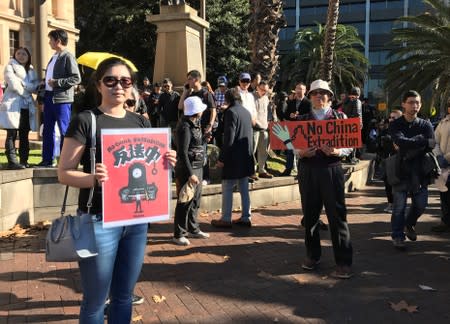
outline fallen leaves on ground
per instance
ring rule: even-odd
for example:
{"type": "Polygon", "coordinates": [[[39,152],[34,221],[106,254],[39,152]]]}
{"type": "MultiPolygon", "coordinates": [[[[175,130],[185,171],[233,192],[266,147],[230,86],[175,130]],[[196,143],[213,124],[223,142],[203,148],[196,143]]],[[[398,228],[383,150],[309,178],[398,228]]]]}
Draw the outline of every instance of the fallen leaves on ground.
{"type": "Polygon", "coordinates": [[[24,226],[24,227],[19,224],[17,224],[12,228],[9,230],[0,232],[0,239],[10,239],[28,237],[32,235],[37,231],[47,230],[51,223],[50,221],[44,221],[36,224],[32,226],[24,226]]]}
{"type": "Polygon", "coordinates": [[[143,319],[142,315],[137,315],[139,316],[136,316],[132,318],[132,322],[137,322],[142,320],[143,319]]]}
{"type": "Polygon", "coordinates": [[[423,285],[419,285],[419,288],[425,291],[435,291],[437,290],[429,286],[423,285]]]}
{"type": "Polygon", "coordinates": [[[261,272],[257,273],[257,276],[262,278],[269,279],[273,278],[273,275],[264,271],[259,271],[261,272]]]}
{"type": "Polygon", "coordinates": [[[372,276],[379,276],[382,274],[375,272],[368,271],[365,271],[361,272],[361,275],[372,276]]]}
{"type": "Polygon", "coordinates": [[[166,300],[166,297],[161,295],[154,295],[153,294],[152,299],[155,303],[160,303],[166,300]]]}
{"type": "Polygon", "coordinates": [[[391,308],[396,311],[398,312],[403,310],[408,312],[409,313],[414,313],[418,312],[418,306],[413,305],[409,305],[405,300],[402,300],[398,303],[389,302],[391,308]]]}

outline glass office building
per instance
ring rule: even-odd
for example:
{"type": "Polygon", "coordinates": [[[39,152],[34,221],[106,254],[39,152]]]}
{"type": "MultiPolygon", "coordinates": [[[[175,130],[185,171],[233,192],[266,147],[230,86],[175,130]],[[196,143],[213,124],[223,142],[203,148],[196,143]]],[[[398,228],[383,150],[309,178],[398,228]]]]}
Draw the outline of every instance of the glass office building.
{"type": "MultiPolygon", "coordinates": [[[[385,98],[383,87],[385,77],[383,66],[389,63],[387,56],[390,50],[389,43],[391,39],[391,29],[403,26],[397,21],[398,17],[423,13],[426,9],[426,5],[420,0],[396,0],[392,1],[368,0],[340,0],[340,6],[338,23],[352,25],[357,29],[364,44],[366,57],[368,57],[370,64],[368,80],[364,86],[364,95],[369,98],[371,102],[383,102],[385,98]]],[[[288,26],[280,31],[279,51],[281,55],[293,49],[292,39],[296,31],[303,28],[315,26],[317,22],[324,24],[326,20],[328,5],[328,0],[285,0],[284,5],[284,12],[288,26]]]]}

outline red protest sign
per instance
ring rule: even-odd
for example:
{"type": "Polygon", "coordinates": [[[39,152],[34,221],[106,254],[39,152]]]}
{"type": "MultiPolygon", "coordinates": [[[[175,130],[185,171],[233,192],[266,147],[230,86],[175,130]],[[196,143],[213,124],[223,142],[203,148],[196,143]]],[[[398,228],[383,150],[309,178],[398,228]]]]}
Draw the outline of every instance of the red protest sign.
{"type": "Polygon", "coordinates": [[[313,147],[319,147],[326,145],[336,148],[357,148],[362,146],[362,143],[359,118],[350,118],[348,119],[310,120],[306,121],[286,121],[274,123],[270,123],[269,127],[270,133],[270,143],[271,149],[278,150],[282,150],[286,149],[285,143],[291,140],[295,149],[303,149],[313,147]]]}
{"type": "Polygon", "coordinates": [[[138,128],[134,129],[101,129],[102,161],[107,167],[109,178],[103,185],[103,227],[111,227],[160,221],[169,219],[170,187],[170,169],[165,165],[163,156],[169,149],[169,129],[165,128],[138,128]]]}

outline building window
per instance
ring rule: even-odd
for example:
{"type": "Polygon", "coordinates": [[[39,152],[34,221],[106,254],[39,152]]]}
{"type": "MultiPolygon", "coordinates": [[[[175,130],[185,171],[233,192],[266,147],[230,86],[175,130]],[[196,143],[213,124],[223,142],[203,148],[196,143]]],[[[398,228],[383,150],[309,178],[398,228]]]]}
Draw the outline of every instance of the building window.
{"type": "Polygon", "coordinates": [[[14,56],[14,52],[19,46],[19,31],[10,30],[9,33],[9,37],[10,53],[10,57],[12,57],[14,56]]]}
{"type": "Polygon", "coordinates": [[[295,27],[288,27],[286,28],[282,28],[279,33],[279,36],[281,40],[291,40],[294,38],[295,32],[295,27]]]}
{"type": "Polygon", "coordinates": [[[312,16],[321,15],[325,14],[326,15],[328,8],[327,6],[316,6],[314,7],[305,7],[300,9],[300,15],[307,15],[312,16]]]}
{"type": "Polygon", "coordinates": [[[388,56],[389,52],[388,50],[383,50],[381,51],[373,51],[369,52],[369,60],[371,65],[385,65],[391,62],[391,61],[390,57],[388,60],[388,56]]]}
{"type": "Polygon", "coordinates": [[[294,18],[296,13],[295,8],[293,9],[284,9],[283,12],[286,18],[291,17],[293,16],[294,18]]]}
{"type": "Polygon", "coordinates": [[[362,23],[350,23],[348,24],[356,28],[358,32],[358,35],[361,37],[365,35],[365,23],[361,22],[362,23]]]}
{"type": "Polygon", "coordinates": [[[393,9],[403,9],[404,5],[404,1],[384,1],[380,2],[372,2],[371,5],[371,10],[393,9]]]}
{"type": "Polygon", "coordinates": [[[390,34],[391,32],[394,27],[394,21],[372,21],[370,24],[370,34],[373,35],[386,34],[390,34]]]}

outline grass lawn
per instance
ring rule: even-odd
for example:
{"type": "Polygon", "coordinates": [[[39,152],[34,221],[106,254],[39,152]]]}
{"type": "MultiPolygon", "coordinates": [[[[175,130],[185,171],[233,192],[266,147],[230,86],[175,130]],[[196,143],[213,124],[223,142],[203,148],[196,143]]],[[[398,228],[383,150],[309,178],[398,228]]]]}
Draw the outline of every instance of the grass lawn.
{"type": "MultiPolygon", "coordinates": [[[[30,154],[29,156],[28,163],[31,165],[35,165],[41,162],[42,160],[42,151],[40,150],[30,150],[30,154]]],[[[7,163],[7,158],[6,158],[4,150],[2,150],[0,154],[0,165],[1,163],[2,167],[6,167],[7,163]]],[[[17,159],[19,160],[19,158],[17,155],[17,159]]]]}
{"type": "MultiPolygon", "coordinates": [[[[268,171],[276,176],[280,175],[284,171],[285,159],[284,153],[281,153],[281,155],[275,156],[276,155],[269,156],[267,161],[268,171]]],[[[35,165],[41,162],[42,160],[41,154],[41,150],[31,150],[30,153],[28,163],[31,165],[35,165]]],[[[4,169],[7,164],[7,159],[3,149],[0,154],[0,164],[4,169]]]]}

